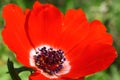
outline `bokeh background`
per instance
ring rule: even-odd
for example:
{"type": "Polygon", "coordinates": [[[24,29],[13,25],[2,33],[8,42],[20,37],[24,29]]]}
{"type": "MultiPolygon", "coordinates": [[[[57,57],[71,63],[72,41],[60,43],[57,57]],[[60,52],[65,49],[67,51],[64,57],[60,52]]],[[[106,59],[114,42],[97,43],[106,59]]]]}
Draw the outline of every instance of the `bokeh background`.
{"type": "MultiPolygon", "coordinates": [[[[75,9],[82,8],[86,14],[87,17],[89,21],[91,21],[95,19],[99,20],[105,24],[108,31],[110,33],[113,35],[114,42],[114,46],[115,46],[118,53],[118,57],[115,61],[108,69],[86,77],[86,80],[120,80],[120,56],[119,58],[120,50],[120,0],[40,0],[42,4],[48,2],[57,6],[64,14],[68,9],[73,8],[75,9]]],[[[18,5],[22,7],[23,11],[26,8],[32,8],[32,4],[33,4],[35,0],[0,0],[0,80],[11,80],[11,79],[8,73],[7,66],[7,61],[9,57],[14,63],[14,66],[17,67],[23,66],[21,64],[16,61],[15,56],[7,47],[2,41],[1,32],[4,26],[4,22],[1,15],[2,11],[2,9],[6,4],[13,3],[18,5]]],[[[27,76],[31,73],[26,71],[19,74],[22,79],[23,80],[27,80],[27,76]]]]}

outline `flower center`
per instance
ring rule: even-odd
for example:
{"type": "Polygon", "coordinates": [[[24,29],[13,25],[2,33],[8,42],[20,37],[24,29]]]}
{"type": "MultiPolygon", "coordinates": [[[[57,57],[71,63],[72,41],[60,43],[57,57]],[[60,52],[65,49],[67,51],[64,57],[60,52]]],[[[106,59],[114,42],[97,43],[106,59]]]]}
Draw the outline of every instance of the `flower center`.
{"type": "Polygon", "coordinates": [[[45,47],[40,48],[42,49],[38,48],[38,52],[37,50],[35,57],[34,55],[35,64],[38,68],[42,69],[44,72],[50,74],[48,75],[53,75],[57,73],[63,68],[63,64],[65,61],[66,60],[64,56],[64,52],[61,50],[55,50],[52,48],[48,48],[48,49],[45,47]]]}

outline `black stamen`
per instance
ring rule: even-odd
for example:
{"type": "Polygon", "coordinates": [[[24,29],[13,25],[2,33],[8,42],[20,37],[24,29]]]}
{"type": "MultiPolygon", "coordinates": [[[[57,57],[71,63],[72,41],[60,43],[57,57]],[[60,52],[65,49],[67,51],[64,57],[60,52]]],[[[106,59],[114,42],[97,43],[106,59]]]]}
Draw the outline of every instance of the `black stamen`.
{"type": "Polygon", "coordinates": [[[43,70],[45,72],[51,75],[58,73],[63,67],[63,65],[62,65],[66,59],[65,58],[63,54],[64,52],[63,51],[59,49],[60,50],[55,50],[52,48],[46,49],[46,47],[44,47],[40,49],[39,47],[38,50],[40,51],[35,53],[38,54],[38,55],[37,55],[34,57],[35,61],[35,65],[39,68],[43,70]],[[41,53],[39,54],[38,53],[41,53]]]}

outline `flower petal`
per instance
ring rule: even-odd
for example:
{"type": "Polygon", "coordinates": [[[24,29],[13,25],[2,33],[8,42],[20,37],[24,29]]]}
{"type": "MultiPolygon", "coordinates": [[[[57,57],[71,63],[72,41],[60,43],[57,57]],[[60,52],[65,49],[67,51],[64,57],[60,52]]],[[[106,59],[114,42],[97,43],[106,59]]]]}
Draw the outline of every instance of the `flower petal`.
{"type": "Polygon", "coordinates": [[[89,30],[89,26],[88,21],[87,22],[84,12],[80,9],[76,10],[70,9],[72,10],[68,10],[64,18],[64,25],[62,29],[63,32],[56,42],[56,46],[57,45],[67,52],[72,48],[78,44],[78,43],[83,41],[86,37],[88,34],[89,30]]]}
{"type": "Polygon", "coordinates": [[[71,60],[70,64],[72,67],[71,66],[71,71],[65,76],[68,77],[75,77],[79,76],[80,77],[95,73],[96,72],[103,70],[107,68],[108,68],[109,65],[115,60],[116,56],[117,56],[116,51],[112,45],[104,44],[91,44],[85,47],[87,48],[83,51],[82,49],[83,52],[81,52],[81,50],[78,45],[75,50],[74,48],[73,52],[71,50],[72,54],[74,52],[74,57],[73,55],[71,56],[75,58],[74,59],[72,58],[68,58],[71,60]],[[75,55],[78,54],[80,55],[75,55]]]}
{"type": "Polygon", "coordinates": [[[88,22],[84,13],[81,9],[75,10],[71,10],[73,9],[69,10],[68,10],[65,16],[64,25],[62,31],[63,29],[63,32],[56,42],[56,45],[60,47],[61,48],[66,51],[66,53],[76,46],[80,44],[80,45],[84,43],[87,44],[92,42],[93,43],[104,43],[112,45],[113,39],[112,41],[112,36],[106,32],[106,28],[105,27],[101,22],[96,20],[90,23],[88,22]]]}
{"type": "Polygon", "coordinates": [[[36,1],[33,6],[33,9],[35,9],[43,5],[38,1],[36,1]]]}
{"type": "Polygon", "coordinates": [[[73,29],[77,29],[81,26],[79,25],[88,21],[87,20],[85,14],[82,10],[83,9],[73,10],[75,9],[71,9],[67,11],[64,18],[64,28],[63,26],[64,31],[73,30],[73,29]],[[72,19],[72,20],[71,21],[71,19],[72,19]]]}
{"type": "MultiPolygon", "coordinates": [[[[97,64],[97,62],[101,62],[100,64],[102,65],[106,62],[98,61],[103,56],[100,55],[102,54],[102,53],[106,55],[104,58],[109,60],[105,63],[107,64],[107,65],[100,68],[99,70],[98,66],[97,69],[94,71],[95,70],[91,70],[90,74],[95,72],[96,71],[97,73],[97,71],[105,69],[114,61],[116,54],[115,55],[115,50],[112,46],[112,41],[113,43],[112,36],[106,32],[106,29],[104,25],[100,22],[96,20],[90,23],[86,22],[86,24],[84,23],[85,24],[76,28],[77,31],[73,31],[69,29],[67,30],[70,32],[66,32],[66,33],[62,38],[64,39],[59,41],[62,41],[60,42],[61,46],[65,48],[66,50],[65,54],[68,60],[70,61],[71,65],[72,66],[76,66],[79,64],[75,62],[81,61],[80,62],[80,66],[73,68],[72,72],[69,73],[69,77],[71,76],[75,77],[80,76],[85,76],[85,74],[84,74],[80,72],[80,74],[79,71],[79,69],[83,71],[84,72],[82,68],[84,68],[88,66],[89,67],[87,64],[84,64],[86,60],[87,55],[92,55],[91,58],[92,58],[93,55],[93,59],[94,59],[94,54],[96,54],[95,56],[101,56],[96,62],[97,64]],[[103,47],[103,50],[106,46],[107,48],[105,53],[104,51],[100,53],[100,52],[99,52],[101,48],[101,52],[102,50],[101,47],[103,47]],[[107,56],[110,51],[110,56],[107,57],[107,56]],[[85,51],[89,51],[87,52],[85,53],[85,51]],[[83,54],[85,54],[85,55],[84,57],[83,54]],[[80,60],[83,59],[82,61],[80,60]],[[91,51],[92,49],[92,53],[91,51]],[[108,49],[108,53],[107,51],[108,49]],[[79,73],[77,74],[75,73],[79,73]],[[94,47],[95,46],[97,47],[94,47]],[[89,47],[91,48],[88,48],[89,47]],[[89,49],[86,49],[87,48],[89,49]]],[[[86,76],[87,75],[88,75],[87,73],[90,73],[86,71],[86,76]]],[[[93,65],[89,65],[94,67],[94,63],[93,65]]],[[[88,60],[90,59],[89,57],[88,60]]],[[[92,61],[91,62],[92,64],[92,61]]]]}
{"type": "Polygon", "coordinates": [[[84,77],[78,77],[76,78],[62,78],[62,80],[84,80],[84,77]]]}
{"type": "Polygon", "coordinates": [[[26,35],[24,27],[25,25],[25,21],[26,17],[21,9],[22,8],[20,8],[17,6],[13,4],[9,4],[7,5],[3,8],[3,12],[2,15],[6,22],[5,27],[2,32],[3,39],[4,41],[8,46],[11,50],[15,52],[18,60],[22,63],[27,66],[29,66],[29,53],[28,55],[30,48],[31,50],[31,45],[29,44],[29,40],[27,39],[27,35],[26,35]]]}
{"type": "Polygon", "coordinates": [[[59,36],[61,29],[63,16],[62,14],[57,8],[50,4],[40,5],[35,4],[33,5],[37,7],[35,8],[33,8],[32,12],[31,12],[29,20],[29,25],[28,30],[30,38],[32,42],[35,46],[39,46],[41,44],[47,44],[51,45],[49,44],[53,45],[53,43],[58,36],[59,36]]]}
{"type": "MultiPolygon", "coordinates": [[[[112,45],[113,42],[112,35],[107,33],[106,30],[105,26],[100,22],[96,20],[90,23],[88,24],[90,25],[85,25],[81,28],[80,28],[77,33],[77,30],[75,34],[74,32],[72,36],[71,35],[70,35],[72,39],[73,36],[73,38],[75,42],[72,42],[77,44],[75,45],[73,45],[71,49],[66,53],[68,56],[72,56],[74,52],[70,54],[69,52],[73,49],[79,46],[79,48],[81,52],[79,52],[79,54],[76,55],[78,55],[81,53],[82,53],[83,50],[85,50],[85,47],[91,44],[92,46],[92,44],[96,44],[99,43],[112,45]],[[77,35],[78,34],[80,35],[77,35]]],[[[68,35],[68,38],[69,36],[70,32],[68,35]]],[[[69,42],[68,46],[70,44],[69,42]]],[[[71,33],[72,35],[72,32],[71,33]]]]}
{"type": "Polygon", "coordinates": [[[113,42],[112,35],[106,32],[106,28],[105,27],[100,21],[96,20],[94,20],[94,21],[90,23],[90,30],[89,34],[86,39],[86,41],[85,39],[86,43],[105,43],[111,45],[112,45],[113,42]]]}
{"type": "Polygon", "coordinates": [[[46,77],[40,73],[38,72],[36,72],[34,73],[29,76],[29,80],[69,80],[67,79],[63,79],[59,78],[51,79],[46,77]]]}
{"type": "Polygon", "coordinates": [[[36,72],[34,73],[29,76],[29,80],[42,80],[40,79],[45,80],[50,80],[41,74],[36,72]]]}

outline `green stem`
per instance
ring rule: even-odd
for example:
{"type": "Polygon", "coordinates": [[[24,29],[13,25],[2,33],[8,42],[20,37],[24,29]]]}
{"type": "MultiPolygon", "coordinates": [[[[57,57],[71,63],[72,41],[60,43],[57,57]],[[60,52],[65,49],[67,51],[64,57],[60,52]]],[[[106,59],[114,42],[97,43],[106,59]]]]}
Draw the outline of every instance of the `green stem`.
{"type": "Polygon", "coordinates": [[[13,62],[8,59],[7,64],[8,70],[10,75],[12,79],[13,80],[21,80],[19,76],[18,75],[18,74],[15,70],[13,64],[13,62]]]}

